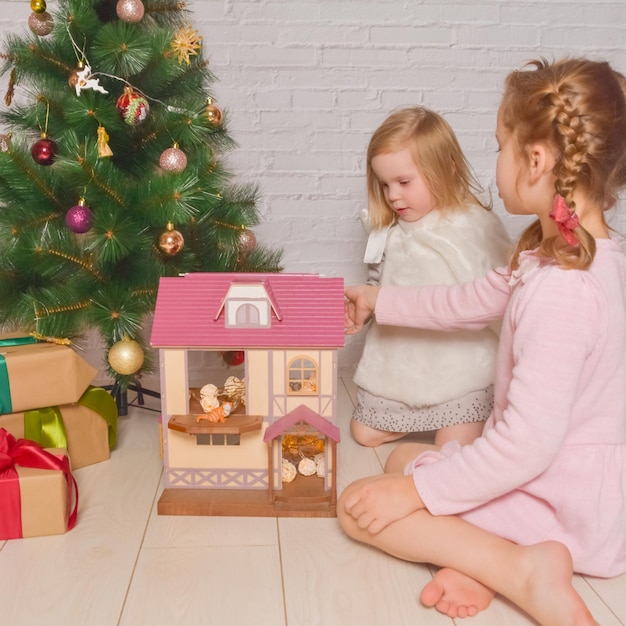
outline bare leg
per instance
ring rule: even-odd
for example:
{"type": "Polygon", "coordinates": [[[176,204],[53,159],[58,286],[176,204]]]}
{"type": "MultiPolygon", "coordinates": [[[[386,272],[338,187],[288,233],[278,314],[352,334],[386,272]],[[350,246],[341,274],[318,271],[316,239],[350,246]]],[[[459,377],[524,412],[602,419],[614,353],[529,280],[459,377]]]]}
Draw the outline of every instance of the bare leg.
{"type": "MultiPolygon", "coordinates": [[[[439,611],[453,618],[471,617],[488,607],[495,594],[491,589],[457,571],[450,568],[443,568],[437,572],[432,582],[425,586],[420,597],[421,601],[427,606],[435,607],[439,611]]],[[[436,445],[412,443],[406,443],[398,445],[388,458],[385,467],[385,473],[401,473],[406,465],[424,451],[437,449],[436,445]]]]}
{"type": "Polygon", "coordinates": [[[474,422],[459,424],[442,428],[437,431],[435,437],[435,445],[442,446],[449,441],[456,440],[462,445],[466,445],[472,442],[482,434],[483,430],[484,422],[474,422]]]}
{"type": "Polygon", "coordinates": [[[430,444],[417,443],[413,442],[399,444],[390,454],[385,465],[385,473],[403,473],[406,465],[413,460],[423,452],[430,450],[437,450],[438,446],[430,444]]]}
{"type": "Polygon", "coordinates": [[[410,434],[405,432],[398,432],[386,431],[370,427],[352,419],[350,423],[351,434],[356,442],[367,447],[375,447],[385,443],[394,441],[402,438],[410,434]]]}
{"type": "MultiPolygon", "coordinates": [[[[455,570],[476,581],[486,588],[502,594],[528,613],[543,626],[596,626],[593,618],[572,585],[572,566],[570,554],[562,544],[550,542],[529,546],[520,546],[485,531],[455,516],[433,516],[425,510],[421,510],[391,524],[375,536],[358,527],[354,519],[346,513],[344,503],[351,490],[360,487],[371,479],[363,479],[352,484],[342,493],[338,505],[339,522],[346,533],[357,540],[376,547],[398,558],[414,562],[428,563],[455,570]]],[[[453,606],[452,611],[480,611],[480,597],[459,599],[458,590],[453,583],[446,589],[444,580],[438,580],[440,592],[428,585],[425,591],[427,601],[435,606],[444,600],[453,606]]]]}

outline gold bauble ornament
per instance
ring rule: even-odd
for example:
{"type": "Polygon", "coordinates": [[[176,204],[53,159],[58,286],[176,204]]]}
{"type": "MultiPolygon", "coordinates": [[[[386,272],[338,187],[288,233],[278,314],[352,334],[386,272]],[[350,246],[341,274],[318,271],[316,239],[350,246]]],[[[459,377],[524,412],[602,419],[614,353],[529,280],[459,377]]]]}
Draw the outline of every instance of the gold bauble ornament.
{"type": "Polygon", "coordinates": [[[212,125],[216,127],[220,125],[223,119],[223,113],[221,109],[213,103],[211,96],[207,98],[206,114],[209,121],[212,125]]]}
{"type": "Polygon", "coordinates": [[[47,6],[45,0],[31,0],[30,5],[32,11],[36,13],[42,13],[46,10],[47,6]]]}
{"type": "Polygon", "coordinates": [[[166,229],[159,237],[158,248],[164,253],[169,256],[174,256],[184,248],[184,238],[180,232],[174,229],[172,222],[168,222],[166,229]]]}
{"type": "Polygon", "coordinates": [[[109,365],[113,370],[122,375],[130,375],[136,372],[142,367],[144,360],[144,353],[140,344],[136,341],[131,339],[125,335],[122,340],[117,342],[109,349],[108,358],[109,365]]]}

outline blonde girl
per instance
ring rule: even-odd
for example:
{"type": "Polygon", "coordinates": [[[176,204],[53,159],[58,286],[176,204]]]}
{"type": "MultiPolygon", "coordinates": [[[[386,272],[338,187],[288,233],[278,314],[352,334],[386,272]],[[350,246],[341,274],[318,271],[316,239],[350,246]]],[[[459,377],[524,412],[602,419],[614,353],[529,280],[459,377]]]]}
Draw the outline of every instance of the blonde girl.
{"type": "MultiPolygon", "coordinates": [[[[479,197],[482,191],[463,154],[452,128],[439,114],[421,107],[401,109],[388,117],[372,136],[367,152],[368,224],[371,230],[365,257],[370,269],[369,284],[417,286],[442,283],[457,284],[485,275],[490,269],[506,264],[510,243],[501,221],[479,197]]],[[[411,432],[435,431],[435,442],[441,445],[452,438],[466,444],[478,436],[493,407],[493,382],[498,338],[496,329],[464,330],[448,333],[437,330],[380,326],[373,320],[368,331],[362,356],[354,378],[357,388],[357,403],[351,423],[353,438],[362,445],[373,446],[400,438],[411,432]]]]}
{"type": "Polygon", "coordinates": [[[508,76],[498,116],[496,136],[499,147],[496,182],[507,211],[538,217],[520,239],[508,272],[490,272],[486,277],[465,285],[414,288],[361,286],[347,289],[346,332],[357,332],[372,311],[380,324],[401,324],[443,329],[479,327],[503,315],[495,390],[495,406],[481,437],[463,448],[452,442],[440,449],[411,444],[399,445],[389,458],[384,475],[356,481],[343,492],[337,508],[341,525],[349,535],[405,560],[432,563],[442,567],[422,592],[422,601],[451,617],[471,616],[488,605],[495,592],[503,594],[544,626],[592,626],[595,621],[572,585],[572,571],[605,578],[626,572],[626,261],[620,242],[612,238],[604,215],[616,205],[618,192],[626,183],[626,79],[606,63],[582,59],[567,59],[555,62],[538,61],[508,76]]]}

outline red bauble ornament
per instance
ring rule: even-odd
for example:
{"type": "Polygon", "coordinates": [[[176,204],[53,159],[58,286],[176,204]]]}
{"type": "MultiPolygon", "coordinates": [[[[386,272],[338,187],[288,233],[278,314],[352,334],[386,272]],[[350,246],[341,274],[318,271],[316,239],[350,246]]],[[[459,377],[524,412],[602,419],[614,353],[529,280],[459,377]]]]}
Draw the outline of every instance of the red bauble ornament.
{"type": "Polygon", "coordinates": [[[31,154],[36,163],[45,166],[49,166],[54,162],[58,149],[55,142],[47,138],[46,134],[42,133],[41,139],[34,144],[31,149],[31,154]]]}
{"type": "Polygon", "coordinates": [[[147,117],[149,113],[149,105],[147,99],[136,92],[131,87],[126,87],[123,93],[118,99],[116,105],[118,111],[124,122],[132,126],[142,123],[147,117]]]}
{"type": "Polygon", "coordinates": [[[116,13],[120,19],[128,23],[137,23],[142,20],[145,12],[145,8],[141,0],[118,0],[116,7],[116,13]]]}
{"type": "Polygon", "coordinates": [[[187,158],[184,152],[180,150],[176,142],[173,147],[165,150],[161,155],[159,163],[161,168],[166,171],[178,173],[183,171],[187,164],[187,158]]]}
{"type": "Polygon", "coordinates": [[[245,351],[228,351],[226,352],[220,352],[220,354],[227,365],[232,366],[237,366],[243,364],[245,360],[245,351]]]}
{"type": "Polygon", "coordinates": [[[89,206],[85,205],[85,199],[81,198],[78,203],[67,211],[65,218],[66,224],[71,231],[77,234],[82,234],[87,232],[91,228],[92,222],[92,213],[89,206]]]}

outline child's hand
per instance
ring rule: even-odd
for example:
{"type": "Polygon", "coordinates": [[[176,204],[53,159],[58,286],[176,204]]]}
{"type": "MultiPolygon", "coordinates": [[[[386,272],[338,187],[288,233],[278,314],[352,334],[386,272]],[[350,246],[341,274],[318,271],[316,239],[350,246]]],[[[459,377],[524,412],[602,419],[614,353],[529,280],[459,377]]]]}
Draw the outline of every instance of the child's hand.
{"type": "Polygon", "coordinates": [[[350,335],[358,333],[369,320],[374,312],[378,295],[380,289],[378,286],[366,285],[347,286],[344,292],[346,300],[344,306],[344,324],[345,334],[350,335]]]}
{"type": "Polygon", "coordinates": [[[367,530],[372,534],[377,534],[390,524],[405,517],[418,510],[425,507],[414,485],[412,476],[406,476],[399,474],[383,474],[383,475],[363,482],[354,489],[345,499],[345,511],[354,518],[359,528],[367,530]]]}

